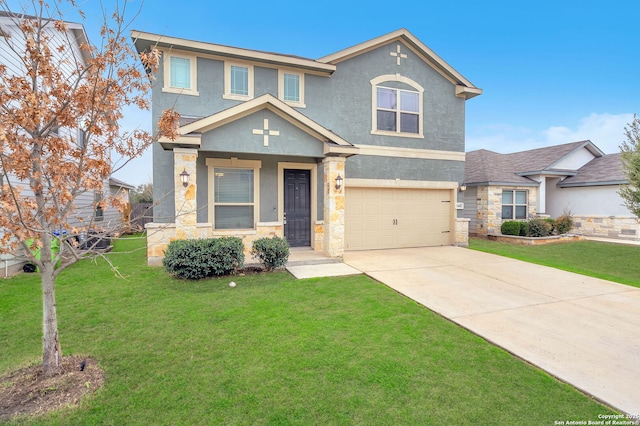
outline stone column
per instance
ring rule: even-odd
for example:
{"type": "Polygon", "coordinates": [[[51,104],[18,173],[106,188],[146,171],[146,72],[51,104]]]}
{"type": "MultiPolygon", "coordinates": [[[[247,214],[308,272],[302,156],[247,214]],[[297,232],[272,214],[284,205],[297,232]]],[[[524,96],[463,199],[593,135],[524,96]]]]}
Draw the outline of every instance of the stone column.
{"type": "Polygon", "coordinates": [[[345,189],[344,185],[345,179],[345,157],[327,157],[323,160],[324,166],[324,250],[330,257],[342,257],[344,253],[345,239],[344,229],[345,217],[345,189]],[[339,174],[343,179],[342,189],[336,190],[336,179],[339,174]]]}
{"type": "Polygon", "coordinates": [[[197,224],[196,173],[197,169],[196,165],[196,161],[198,153],[197,149],[174,148],[174,167],[175,213],[175,226],[176,224],[175,235],[176,239],[193,239],[197,238],[197,224]],[[180,174],[185,171],[189,174],[187,187],[183,185],[180,174]]]}

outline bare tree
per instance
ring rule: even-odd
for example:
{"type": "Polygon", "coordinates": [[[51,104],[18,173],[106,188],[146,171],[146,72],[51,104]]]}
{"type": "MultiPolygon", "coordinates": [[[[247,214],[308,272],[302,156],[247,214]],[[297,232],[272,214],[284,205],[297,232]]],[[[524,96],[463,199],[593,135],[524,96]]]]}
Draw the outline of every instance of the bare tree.
{"type": "Polygon", "coordinates": [[[138,56],[127,40],[126,3],[109,15],[104,11],[99,43],[90,43],[81,24],[65,22],[60,5],[64,3],[77,9],[74,0],[57,1],[31,0],[18,11],[9,11],[6,1],[0,1],[3,17],[10,20],[0,31],[0,52],[3,60],[0,66],[0,252],[25,256],[40,269],[43,300],[43,368],[47,375],[57,372],[62,354],[59,340],[55,296],[56,277],[66,267],[91,251],[91,247],[80,247],[76,237],[90,230],[104,230],[104,224],[97,221],[96,213],[105,208],[123,209],[125,203],[120,195],[96,197],[89,208],[83,208],[79,201],[88,194],[101,194],[109,177],[129,160],[140,155],[153,141],[153,135],[142,130],[124,131],[117,126],[125,107],[149,108],[148,94],[151,84],[145,69],[157,69],[160,54],[155,50],[138,56]],[[114,154],[125,160],[113,163],[114,154]],[[59,252],[51,250],[59,245],[59,252]]]}

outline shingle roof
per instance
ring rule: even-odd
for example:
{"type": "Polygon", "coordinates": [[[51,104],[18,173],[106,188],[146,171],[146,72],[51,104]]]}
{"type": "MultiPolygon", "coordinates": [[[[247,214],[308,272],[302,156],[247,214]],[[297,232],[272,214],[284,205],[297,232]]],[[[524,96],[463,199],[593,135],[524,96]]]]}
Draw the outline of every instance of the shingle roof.
{"type": "Polygon", "coordinates": [[[615,154],[611,154],[596,158],[588,163],[578,170],[578,173],[574,176],[569,177],[560,182],[559,187],[583,186],[604,185],[627,183],[622,163],[620,159],[620,153],[615,154]]]}
{"type": "MultiPolygon", "coordinates": [[[[594,144],[587,140],[507,154],[502,154],[486,150],[477,150],[466,153],[465,180],[466,185],[494,183],[520,185],[538,185],[535,181],[523,175],[534,174],[561,172],[561,170],[553,167],[562,159],[578,149],[587,148],[596,156],[604,155],[594,144]]],[[[569,175],[576,171],[565,171],[569,175]]]]}

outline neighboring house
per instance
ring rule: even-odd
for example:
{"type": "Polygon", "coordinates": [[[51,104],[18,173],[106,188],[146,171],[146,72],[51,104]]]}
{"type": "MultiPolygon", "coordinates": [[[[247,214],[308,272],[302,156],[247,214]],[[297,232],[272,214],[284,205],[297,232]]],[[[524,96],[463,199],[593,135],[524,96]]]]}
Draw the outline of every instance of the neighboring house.
{"type": "Polygon", "coordinates": [[[147,225],[149,264],[159,264],[169,240],[230,235],[242,237],[248,250],[253,240],[261,236],[284,235],[292,246],[309,247],[340,258],[345,250],[445,245],[466,241],[466,220],[459,221],[460,233],[456,238],[456,194],[464,175],[465,101],[482,92],[408,31],[402,29],[316,60],[132,31],[132,36],[139,53],[155,46],[162,51],[163,64],[156,76],[157,85],[152,92],[152,110],[154,126],[163,110],[173,107],[183,117],[177,140],[162,139],[154,145],[154,222],[147,225]]]}
{"type": "MultiPolygon", "coordinates": [[[[91,218],[96,227],[122,228],[124,214],[111,207],[103,209],[96,208],[96,204],[106,195],[124,194],[128,203],[128,190],[133,189],[132,186],[116,179],[110,179],[105,182],[103,191],[88,191],[78,196],[75,201],[76,210],[74,216],[69,218],[69,224],[80,227],[86,226],[87,218],[91,218]],[[83,217],[83,222],[78,219],[83,217]]],[[[7,42],[11,43],[16,50],[10,50],[4,40],[0,45],[0,64],[6,67],[6,72],[11,75],[23,75],[25,71],[17,56],[20,50],[24,48],[24,39],[23,35],[17,26],[21,19],[37,19],[31,16],[0,11],[0,37],[7,37],[7,42]]],[[[88,40],[83,25],[78,23],[66,22],[67,32],[64,36],[52,28],[47,34],[52,38],[52,45],[57,41],[70,47],[69,51],[53,53],[60,56],[59,61],[61,68],[72,66],[76,60],[87,60],[86,53],[79,47],[88,40]],[[69,55],[74,61],[65,60],[64,55],[69,55]]],[[[0,277],[5,277],[21,270],[25,261],[10,254],[0,255],[0,277]]],[[[24,195],[32,194],[27,184],[17,180],[15,176],[0,172],[0,185],[9,183],[14,186],[22,186],[24,195]]],[[[70,129],[61,127],[56,130],[61,135],[69,135],[70,129]]],[[[78,143],[82,143],[83,134],[79,132],[77,136],[78,143]]],[[[4,232],[0,228],[0,233],[4,232]]]]}
{"type": "Polygon", "coordinates": [[[605,154],[589,140],[507,154],[502,154],[486,150],[469,151],[466,156],[466,166],[463,216],[470,219],[469,232],[473,235],[499,234],[502,223],[506,220],[526,220],[539,216],[555,218],[569,211],[575,219],[574,233],[612,237],[635,238],[640,237],[640,229],[637,218],[624,207],[622,198],[617,193],[621,185],[627,184],[619,154],[605,154]]]}

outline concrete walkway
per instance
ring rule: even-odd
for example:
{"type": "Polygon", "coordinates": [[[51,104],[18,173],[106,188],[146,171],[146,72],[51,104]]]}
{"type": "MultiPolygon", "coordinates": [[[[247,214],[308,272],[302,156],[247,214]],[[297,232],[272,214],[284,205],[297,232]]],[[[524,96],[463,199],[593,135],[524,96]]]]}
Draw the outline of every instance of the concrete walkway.
{"type": "Polygon", "coordinates": [[[346,252],[344,258],[346,264],[367,274],[434,311],[617,409],[630,415],[640,415],[640,289],[459,247],[424,248],[346,252]]]}

